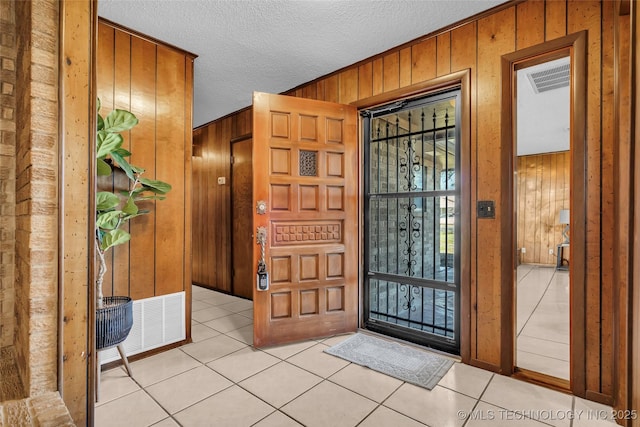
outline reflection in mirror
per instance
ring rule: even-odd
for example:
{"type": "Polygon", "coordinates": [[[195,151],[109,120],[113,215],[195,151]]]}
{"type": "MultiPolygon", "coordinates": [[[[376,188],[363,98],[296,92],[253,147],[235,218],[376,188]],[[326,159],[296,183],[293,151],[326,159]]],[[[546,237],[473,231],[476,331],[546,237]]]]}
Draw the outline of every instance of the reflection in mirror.
{"type": "Polygon", "coordinates": [[[570,57],[566,57],[516,70],[516,157],[514,178],[517,244],[516,329],[516,367],[564,379],[569,380],[570,330],[569,280],[570,242],[563,234],[569,223],[570,187],[570,57]]]}

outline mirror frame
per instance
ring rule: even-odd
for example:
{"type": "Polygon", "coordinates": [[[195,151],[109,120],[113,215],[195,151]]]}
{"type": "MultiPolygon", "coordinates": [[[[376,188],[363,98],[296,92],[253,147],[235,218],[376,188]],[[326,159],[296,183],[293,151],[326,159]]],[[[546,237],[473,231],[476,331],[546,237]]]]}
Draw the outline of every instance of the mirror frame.
{"type": "Polygon", "coordinates": [[[502,56],[502,111],[501,122],[502,164],[506,171],[502,178],[501,208],[504,215],[501,230],[503,236],[501,269],[503,281],[501,288],[501,322],[503,326],[501,340],[501,370],[503,374],[519,376],[526,380],[544,384],[554,388],[571,391],[574,395],[584,397],[586,393],[585,322],[585,295],[586,193],[586,50],[587,34],[585,30],[508,54],[502,56]],[[515,319],[516,223],[514,179],[516,151],[515,142],[515,78],[516,70],[569,55],[571,61],[570,114],[570,208],[571,212],[570,237],[572,244],[570,270],[570,377],[569,381],[530,371],[515,369],[515,319]]]}

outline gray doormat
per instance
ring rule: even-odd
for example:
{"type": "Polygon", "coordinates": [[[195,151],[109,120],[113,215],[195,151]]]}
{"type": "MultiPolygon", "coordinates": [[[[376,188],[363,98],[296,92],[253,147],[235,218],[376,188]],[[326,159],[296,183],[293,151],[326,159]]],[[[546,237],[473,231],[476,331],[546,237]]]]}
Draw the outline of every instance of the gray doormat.
{"type": "Polygon", "coordinates": [[[358,333],[336,345],[324,350],[324,352],[413,384],[431,390],[455,362],[439,355],[365,334],[358,333]]]}

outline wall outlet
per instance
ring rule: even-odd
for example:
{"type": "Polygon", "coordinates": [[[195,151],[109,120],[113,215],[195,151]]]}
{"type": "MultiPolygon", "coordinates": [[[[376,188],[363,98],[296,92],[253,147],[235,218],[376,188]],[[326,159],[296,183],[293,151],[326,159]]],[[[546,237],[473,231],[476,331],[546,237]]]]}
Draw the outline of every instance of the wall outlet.
{"type": "Polygon", "coordinates": [[[526,248],[524,247],[520,249],[522,250],[521,251],[523,254],[526,253],[526,248]]]}
{"type": "Polygon", "coordinates": [[[553,250],[551,247],[549,250],[549,254],[552,255],[554,254],[553,250]]]}
{"type": "Polygon", "coordinates": [[[225,185],[226,183],[226,177],[218,177],[217,180],[218,185],[225,185]]]}

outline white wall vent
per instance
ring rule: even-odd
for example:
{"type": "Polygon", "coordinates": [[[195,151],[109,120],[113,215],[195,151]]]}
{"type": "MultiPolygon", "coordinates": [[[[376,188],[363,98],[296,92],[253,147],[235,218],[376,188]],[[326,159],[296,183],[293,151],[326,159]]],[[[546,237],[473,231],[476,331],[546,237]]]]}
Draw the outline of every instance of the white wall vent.
{"type": "MultiPolygon", "coordinates": [[[[139,300],[133,300],[133,326],[128,337],[124,342],[125,353],[129,356],[144,352],[166,345],[184,340],[186,336],[185,321],[185,292],[171,294],[139,300]]],[[[99,352],[100,365],[121,359],[115,347],[99,352]]]]}
{"type": "Polygon", "coordinates": [[[564,87],[569,86],[570,82],[570,64],[565,64],[535,72],[527,73],[527,75],[536,94],[564,87]]]}

